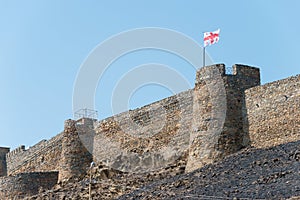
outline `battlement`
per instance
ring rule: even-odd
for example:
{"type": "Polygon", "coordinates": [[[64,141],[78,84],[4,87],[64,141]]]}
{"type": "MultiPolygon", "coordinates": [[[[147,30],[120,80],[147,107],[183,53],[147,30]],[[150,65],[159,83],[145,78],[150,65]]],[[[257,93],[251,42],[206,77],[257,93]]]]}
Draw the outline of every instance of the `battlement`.
{"type": "Polygon", "coordinates": [[[75,126],[76,124],[76,120],[68,119],[69,120],[65,120],[64,123],[64,130],[69,129],[75,126]]]}
{"type": "Polygon", "coordinates": [[[232,66],[232,75],[244,77],[250,77],[255,78],[260,80],[260,72],[259,68],[245,65],[240,64],[236,64],[232,66]]]}
{"type": "Polygon", "coordinates": [[[6,157],[9,158],[15,155],[23,152],[27,150],[25,150],[25,145],[20,145],[20,146],[11,151],[6,154],[6,157]]]}
{"type": "Polygon", "coordinates": [[[78,129],[76,130],[81,132],[78,134],[82,135],[82,133],[86,130],[90,129],[94,129],[94,128],[98,123],[96,119],[88,118],[84,117],[76,120],[71,119],[65,120],[64,125],[64,132],[68,132],[72,133],[75,132],[75,129],[78,129]]]}
{"type": "Polygon", "coordinates": [[[60,154],[61,147],[62,134],[59,134],[49,140],[42,140],[33,146],[26,149],[24,144],[11,151],[6,154],[7,171],[8,175],[15,174],[20,172],[43,171],[50,171],[57,170],[57,163],[53,162],[54,160],[57,161],[60,159],[56,156],[60,154]]]}
{"type": "Polygon", "coordinates": [[[84,117],[85,118],[81,118],[77,120],[76,121],[76,126],[82,126],[89,127],[93,128],[97,122],[97,120],[92,118],[88,118],[84,117]]]}
{"type": "Polygon", "coordinates": [[[202,80],[219,78],[229,76],[234,76],[238,78],[242,78],[249,79],[249,78],[256,79],[260,81],[260,72],[259,68],[254,67],[246,65],[238,64],[233,65],[231,68],[226,67],[225,64],[213,64],[215,65],[206,66],[201,68],[197,71],[196,78],[196,83],[197,85],[197,80],[201,81],[202,80]]]}

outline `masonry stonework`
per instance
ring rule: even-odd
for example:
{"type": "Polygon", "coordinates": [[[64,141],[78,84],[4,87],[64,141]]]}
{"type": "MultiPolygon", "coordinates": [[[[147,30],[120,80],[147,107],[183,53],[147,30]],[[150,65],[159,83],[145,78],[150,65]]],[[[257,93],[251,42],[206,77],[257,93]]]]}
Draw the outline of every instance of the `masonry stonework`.
{"type": "Polygon", "coordinates": [[[24,145],[23,145],[10,152],[6,155],[7,167],[8,175],[13,175],[24,172],[41,172],[54,171],[58,171],[58,164],[60,161],[60,157],[62,149],[62,134],[58,134],[58,135],[54,137],[49,140],[43,140],[31,147],[26,150],[24,145]]]}
{"type": "Polygon", "coordinates": [[[6,154],[9,153],[10,149],[9,148],[1,147],[0,148],[0,177],[2,176],[6,176],[7,174],[7,167],[6,154]]]}
{"type": "Polygon", "coordinates": [[[245,129],[244,131],[249,133],[252,146],[259,148],[264,148],[299,140],[300,136],[300,75],[295,76],[256,87],[246,90],[246,108],[247,116],[245,124],[245,129]]]}
{"type": "Polygon", "coordinates": [[[52,188],[57,182],[58,172],[35,172],[31,173],[21,173],[17,175],[13,176],[0,177],[0,199],[4,199],[8,200],[11,199],[23,199],[24,197],[33,195],[38,193],[38,191],[42,189],[44,190],[48,190],[52,188]]]}
{"type": "Polygon", "coordinates": [[[191,119],[193,112],[193,90],[189,90],[138,109],[128,111],[106,119],[99,122],[96,128],[96,132],[94,146],[94,160],[100,162],[105,163],[121,171],[151,171],[162,167],[173,162],[178,159],[182,158],[188,152],[189,140],[189,135],[191,131],[192,123],[191,119]]]}
{"type": "MultiPolygon", "coordinates": [[[[85,132],[80,132],[79,126],[77,124],[78,122],[70,119],[65,121],[64,131],[63,135],[62,150],[60,157],[59,168],[59,181],[62,182],[69,180],[75,177],[79,177],[85,174],[90,165],[92,161],[92,155],[84,145],[80,137],[80,134],[85,134],[85,132]]],[[[87,119],[88,122],[91,119],[87,119]]]]}
{"type": "Polygon", "coordinates": [[[43,140],[34,146],[27,149],[23,145],[9,152],[9,148],[0,148],[0,196],[10,196],[26,194],[36,194],[38,184],[46,188],[51,188],[55,183],[60,182],[75,180],[85,175],[92,161],[102,165],[124,172],[145,172],[154,171],[176,163],[180,169],[189,172],[208,164],[219,160],[250,145],[259,148],[264,148],[300,139],[300,75],[277,81],[260,86],[260,76],[258,68],[242,65],[233,65],[232,74],[226,73],[224,64],[202,67],[196,74],[195,88],[153,103],[137,109],[127,111],[99,121],[94,119],[84,118],[77,120],[66,120],[63,132],[49,140],[43,140]],[[26,180],[38,182],[31,189],[26,180]]]}
{"type": "Polygon", "coordinates": [[[243,113],[243,109],[245,106],[245,97],[244,93],[246,89],[256,86],[260,84],[260,76],[259,69],[257,68],[241,65],[234,65],[232,69],[233,74],[226,74],[225,69],[225,65],[221,64],[219,65],[209,66],[201,68],[197,73],[194,91],[194,99],[193,104],[194,108],[193,117],[193,132],[191,132],[188,163],[187,164],[187,171],[192,171],[212,162],[217,161],[230,154],[236,152],[249,144],[249,137],[247,133],[243,132],[243,118],[246,117],[243,113]]]}

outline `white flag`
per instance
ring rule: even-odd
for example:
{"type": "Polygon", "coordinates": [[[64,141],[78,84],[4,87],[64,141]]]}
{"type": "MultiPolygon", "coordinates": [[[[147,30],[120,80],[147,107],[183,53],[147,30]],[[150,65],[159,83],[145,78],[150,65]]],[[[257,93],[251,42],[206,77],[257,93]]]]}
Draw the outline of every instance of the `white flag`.
{"type": "Polygon", "coordinates": [[[219,35],[220,29],[217,30],[213,32],[205,32],[204,35],[204,47],[208,46],[206,45],[211,45],[218,42],[219,38],[219,35]]]}

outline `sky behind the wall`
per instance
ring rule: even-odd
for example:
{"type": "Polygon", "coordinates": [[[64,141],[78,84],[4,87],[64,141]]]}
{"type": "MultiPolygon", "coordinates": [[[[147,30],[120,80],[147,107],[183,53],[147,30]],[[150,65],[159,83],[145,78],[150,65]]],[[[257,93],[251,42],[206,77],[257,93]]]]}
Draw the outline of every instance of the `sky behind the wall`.
{"type": "MultiPolygon", "coordinates": [[[[251,0],[245,1],[235,0],[197,1],[156,0],[148,1],[133,0],[125,1],[76,1],[66,0],[32,1],[0,0],[0,111],[0,146],[8,146],[14,148],[22,144],[30,146],[45,138],[49,139],[63,130],[63,120],[73,117],[72,98],[75,80],[81,65],[95,47],[111,36],[127,30],[146,27],[159,27],[174,30],[184,34],[193,39],[202,45],[202,32],[221,29],[220,42],[207,48],[207,52],[215,63],[224,63],[228,66],[238,63],[261,67],[262,84],[298,74],[300,70],[299,58],[300,34],[300,0],[251,0]]],[[[101,80],[96,92],[96,109],[99,113],[99,119],[111,116],[111,95],[116,83],[127,72],[135,67],[144,63],[161,63],[172,67],[185,76],[192,86],[194,82],[195,70],[186,62],[177,56],[162,51],[152,50],[144,50],[131,53],[122,57],[112,64],[101,80]]],[[[171,91],[166,88],[154,84],[139,88],[129,100],[129,109],[138,107],[163,98],[172,95],[171,91]]]]}

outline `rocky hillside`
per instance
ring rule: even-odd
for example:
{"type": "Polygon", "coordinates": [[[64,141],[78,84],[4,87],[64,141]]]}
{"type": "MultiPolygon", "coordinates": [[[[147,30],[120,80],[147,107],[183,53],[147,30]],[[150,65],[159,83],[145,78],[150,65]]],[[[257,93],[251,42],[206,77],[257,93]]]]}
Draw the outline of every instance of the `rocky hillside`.
{"type": "MultiPolygon", "coordinates": [[[[300,199],[300,141],[297,141],[266,149],[260,149],[248,148],[241,151],[226,158],[222,161],[214,164],[208,165],[202,168],[187,174],[183,174],[184,170],[185,164],[180,161],[159,171],[146,174],[130,174],[124,173],[114,170],[102,165],[94,168],[92,172],[93,176],[92,181],[92,195],[93,199],[173,199],[300,199]]],[[[58,185],[50,191],[43,191],[38,195],[26,199],[88,199],[88,195],[89,175],[80,180],[71,180],[70,182],[58,185]]]]}
{"type": "Polygon", "coordinates": [[[253,149],[249,148],[226,158],[221,162],[211,165],[206,166],[191,173],[177,176],[172,178],[159,181],[135,191],[128,195],[124,195],[119,199],[228,199],[234,198],[239,199],[285,199],[298,196],[300,200],[300,141],[299,141],[273,147],[268,149],[253,149]]]}
{"type": "Polygon", "coordinates": [[[31,200],[45,200],[60,199],[64,200],[69,199],[77,199],[79,200],[84,199],[88,199],[89,193],[90,173],[92,174],[91,183],[91,187],[92,199],[116,199],[124,194],[128,194],[137,189],[141,188],[154,182],[162,180],[173,177],[180,174],[184,174],[186,163],[184,160],[187,154],[182,157],[178,159],[175,163],[169,165],[163,168],[158,171],[152,172],[135,174],[129,173],[125,173],[110,168],[104,165],[95,166],[83,177],[76,179],[70,180],[65,183],[60,183],[55,186],[52,190],[46,191],[40,191],[40,194],[30,197],[24,199],[31,200]]]}

